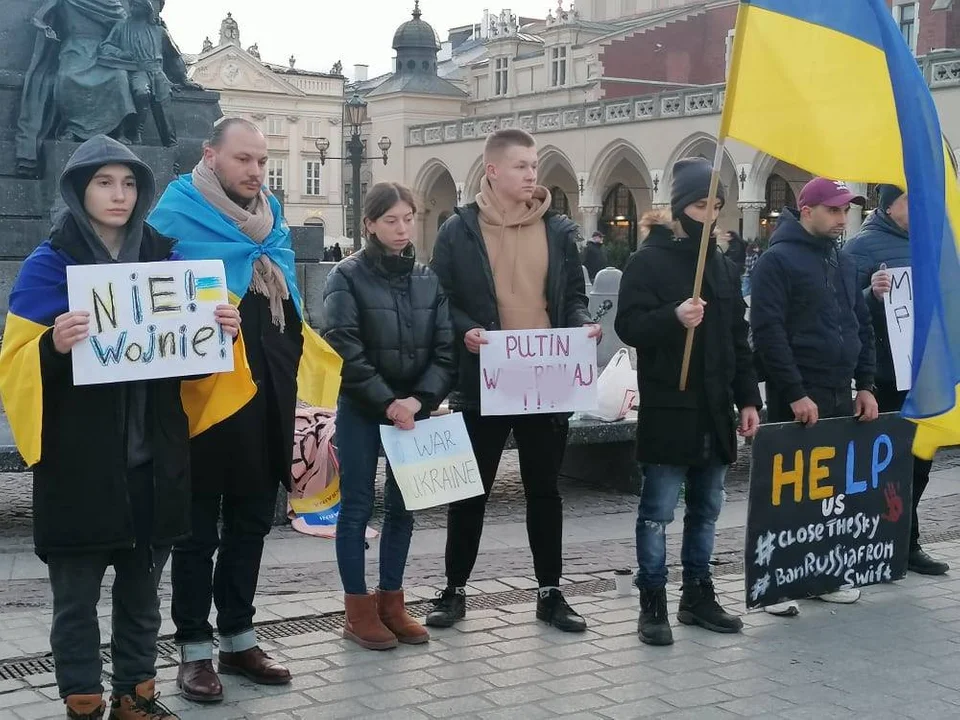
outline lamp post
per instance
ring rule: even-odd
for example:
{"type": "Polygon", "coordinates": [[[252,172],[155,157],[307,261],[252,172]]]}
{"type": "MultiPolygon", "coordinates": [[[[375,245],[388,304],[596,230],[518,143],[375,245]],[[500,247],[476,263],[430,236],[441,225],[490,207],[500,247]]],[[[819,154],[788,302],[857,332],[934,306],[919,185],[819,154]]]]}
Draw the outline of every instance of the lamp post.
{"type": "MultiPolygon", "coordinates": [[[[354,250],[359,250],[361,246],[361,231],[362,199],[360,175],[362,163],[368,159],[364,157],[364,145],[361,135],[362,129],[367,119],[367,104],[356,91],[353,96],[345,105],[346,122],[350,125],[351,136],[346,146],[347,158],[327,156],[331,142],[326,138],[319,138],[314,142],[319,153],[322,166],[328,159],[339,160],[349,160],[352,170],[352,225],[354,250]]],[[[384,166],[387,162],[388,152],[393,142],[385,136],[378,141],[378,146],[384,166]]]]}

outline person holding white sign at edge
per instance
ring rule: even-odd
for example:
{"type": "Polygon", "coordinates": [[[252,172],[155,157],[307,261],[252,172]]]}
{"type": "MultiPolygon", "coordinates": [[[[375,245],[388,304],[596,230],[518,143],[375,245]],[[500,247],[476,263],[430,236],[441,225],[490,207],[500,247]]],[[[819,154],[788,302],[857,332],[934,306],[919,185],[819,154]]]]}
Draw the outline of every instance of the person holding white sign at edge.
{"type": "Polygon", "coordinates": [[[527,530],[539,587],[536,617],[563,631],[583,632],[587,622],[568,605],[559,588],[562,571],[562,501],[556,484],[567,440],[568,422],[566,414],[481,416],[479,347],[485,343],[484,331],[590,327],[590,335],[599,341],[602,329],[590,318],[577,244],[581,236],[579,227],[567,217],[552,211],[550,191],[537,184],[538,160],[535,138],[520,129],[503,129],[488,136],[484,149],[485,176],[475,202],[460,208],[440,228],[431,264],[449,297],[457,340],[461,339],[458,387],[450,399],[451,409],[462,410],[478,464],[485,494],[449,505],[445,560],[447,582],[426,622],[428,626],[449,627],[465,616],[465,587],[477,559],[486,504],[508,436],[512,430],[518,448],[527,509],[527,530]]]}
{"type": "MultiPolygon", "coordinates": [[[[909,268],[911,264],[911,252],[909,238],[909,208],[906,194],[898,186],[883,184],[878,186],[878,208],[865,222],[858,234],[844,246],[843,253],[856,259],[858,270],[858,286],[862,291],[871,314],[877,349],[876,395],[880,413],[900,412],[908,392],[899,390],[890,343],[885,303],[892,288],[889,268],[909,268]]],[[[919,539],[918,505],[929,482],[932,461],[914,457],[912,516],[908,569],[919,574],[930,575],[942,575],[949,571],[948,563],[933,558],[922,549],[919,539]]]]}
{"type": "MultiPolygon", "coordinates": [[[[72,350],[90,337],[90,313],[67,311],[66,266],[175,260],[174,243],[143,222],[156,194],[152,170],[122,144],[101,135],[82,144],[68,161],[59,185],[66,208],[55,221],[49,240],[41,244],[23,264],[13,290],[0,363],[0,391],[17,443],[34,474],[34,532],[36,553],[47,563],[54,601],[51,641],[58,685],[68,718],[101,718],[107,709],[102,698],[100,640],[97,607],[106,567],[114,566],[113,593],[111,720],[171,720],[177,717],[159,701],[155,688],[157,637],[161,624],[157,587],[172,544],[190,533],[189,501],[190,495],[189,432],[178,378],[75,386],[71,361],[72,350]],[[30,443],[44,416],[53,420],[43,424],[39,447],[30,443]]],[[[216,308],[216,320],[230,338],[238,335],[240,322],[238,309],[225,304],[216,308]]]]}
{"type": "Polygon", "coordinates": [[[726,612],[717,600],[710,570],[718,518],[723,505],[725,473],[737,457],[737,433],[750,438],[758,432],[761,398],[753,365],[738,267],[720,251],[712,231],[725,199],[722,186],[712,208],[707,205],[712,166],[701,158],[686,158],[674,164],[670,213],[647,213],[642,220],[643,242],[627,263],[621,283],[615,329],[620,339],[637,349],[640,402],[637,430],[637,460],[642,464],[643,480],[636,524],[637,586],[640,592],[639,639],[649,645],[670,645],[674,641],[667,614],[666,528],[673,520],[681,489],[686,488],[682,552],[682,590],[677,617],[681,623],[723,633],[737,633],[743,628],[740,618],[726,612]],[[710,223],[702,298],[691,298],[704,225],[710,223]],[[696,328],[687,389],[679,389],[686,337],[689,330],[696,328]],[[740,411],[737,425],[734,403],[740,411]]]}
{"type": "Polygon", "coordinates": [[[376,594],[368,594],[364,575],[366,526],[373,513],[378,456],[381,445],[380,425],[388,423],[401,430],[413,430],[416,420],[425,419],[443,401],[452,386],[455,370],[452,326],[447,300],[435,273],[417,261],[412,239],[418,210],[411,190],[396,183],[378,183],[369,190],[363,208],[367,238],[362,250],[341,261],[329,274],[324,291],[324,337],[343,359],[341,388],[336,415],[336,442],[339,454],[341,503],[336,532],[337,561],[345,596],[346,619],[343,635],[366,649],[384,650],[398,645],[427,643],[430,634],[406,612],[402,584],[414,521],[407,508],[388,462],[386,471],[385,512],[380,541],[380,576],[376,594]]]}

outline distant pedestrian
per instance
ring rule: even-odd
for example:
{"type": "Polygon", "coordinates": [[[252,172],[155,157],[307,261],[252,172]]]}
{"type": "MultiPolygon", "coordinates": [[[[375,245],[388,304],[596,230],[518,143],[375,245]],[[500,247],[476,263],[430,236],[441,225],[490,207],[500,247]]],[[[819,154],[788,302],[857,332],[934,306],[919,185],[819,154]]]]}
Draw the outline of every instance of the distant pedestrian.
{"type": "Polygon", "coordinates": [[[723,253],[734,265],[737,269],[739,277],[744,273],[747,253],[746,244],[737,232],[732,230],[721,233],[721,244],[725,245],[723,253]]]}
{"type": "Polygon", "coordinates": [[[333,262],[339,262],[343,259],[344,255],[343,251],[338,241],[332,249],[331,258],[333,262]]]}
{"type": "Polygon", "coordinates": [[[600,270],[608,267],[608,260],[606,251],[603,246],[604,240],[603,234],[596,230],[587,242],[583,251],[582,264],[587,270],[591,284],[600,270]]]}

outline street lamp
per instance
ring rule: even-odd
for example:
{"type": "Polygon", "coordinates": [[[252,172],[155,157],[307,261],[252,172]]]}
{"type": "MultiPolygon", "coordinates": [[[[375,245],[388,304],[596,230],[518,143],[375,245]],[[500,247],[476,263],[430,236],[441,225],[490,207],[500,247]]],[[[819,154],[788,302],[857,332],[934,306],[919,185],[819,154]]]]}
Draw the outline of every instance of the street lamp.
{"type": "MultiPolygon", "coordinates": [[[[363,156],[365,147],[360,134],[367,119],[367,104],[356,91],[345,106],[345,120],[350,126],[351,136],[346,146],[347,158],[327,156],[331,142],[326,138],[319,138],[314,142],[319,153],[321,165],[325,164],[326,160],[349,160],[352,168],[352,203],[353,207],[352,222],[354,251],[361,248],[361,234],[362,198],[360,177],[361,165],[368,159],[363,156]]],[[[388,151],[392,144],[390,139],[384,135],[379,141],[377,146],[381,152],[381,160],[387,165],[388,151]]]]}

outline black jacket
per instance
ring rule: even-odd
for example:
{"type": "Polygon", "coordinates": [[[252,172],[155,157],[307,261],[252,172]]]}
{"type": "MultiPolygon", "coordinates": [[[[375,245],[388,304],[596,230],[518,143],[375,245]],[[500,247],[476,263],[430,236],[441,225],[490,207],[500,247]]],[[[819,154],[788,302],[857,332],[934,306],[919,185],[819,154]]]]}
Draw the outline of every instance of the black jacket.
{"type": "Polygon", "coordinates": [[[877,360],[876,380],[878,384],[897,385],[890,345],[884,303],[876,299],[871,289],[871,278],[883,263],[888,268],[909,267],[911,263],[911,252],[908,233],[901,228],[885,213],[878,210],[865,221],[859,233],[844,246],[841,254],[850,256],[857,264],[857,287],[862,289],[871,317],[876,342],[877,360]]]}
{"type": "Polygon", "coordinates": [[[848,387],[854,378],[858,389],[869,389],[873,386],[875,367],[874,337],[869,313],[857,279],[857,268],[852,256],[838,253],[835,241],[810,235],[799,222],[796,211],[786,207],[768,249],[759,259],[752,275],[751,318],[754,344],[766,378],[784,402],[791,403],[805,396],[809,386],[837,389],[848,387]]]}
{"type": "Polygon", "coordinates": [[[394,400],[412,396],[420,400],[423,407],[417,417],[425,417],[445,399],[454,381],[455,365],[452,327],[447,299],[436,275],[430,268],[415,262],[412,246],[400,257],[386,256],[375,242],[368,242],[364,249],[340,262],[329,274],[324,291],[324,337],[343,359],[341,393],[374,419],[385,422],[385,411],[394,400]]]}
{"type": "MultiPolygon", "coordinates": [[[[449,299],[455,338],[454,344],[459,356],[459,376],[456,389],[450,398],[451,406],[459,409],[480,410],[480,385],[479,356],[466,350],[462,339],[470,329],[501,330],[493,273],[479,223],[479,209],[476,203],[454,209],[455,213],[440,228],[434,250],[431,266],[438,276],[449,299]]],[[[576,243],[580,236],[579,227],[567,217],[549,210],[544,217],[548,242],[547,309],[552,328],[579,327],[592,322],[589,312],[582,269],[576,243]]]]}
{"type": "Polygon", "coordinates": [[[587,270],[590,281],[593,282],[597,274],[608,266],[608,261],[606,251],[601,244],[590,241],[588,241],[583,252],[582,264],[587,270]]]}
{"type": "Polygon", "coordinates": [[[700,467],[709,463],[731,464],[736,458],[736,418],[733,407],[761,407],[761,401],[747,337],[748,331],[736,267],[715,248],[709,252],[702,293],[706,304],[704,320],[696,332],[687,389],[681,393],[678,386],[687,331],[676,316],[676,308],[692,295],[698,255],[698,240],[676,239],[666,218],[658,218],[640,248],[630,257],[621,280],[615,330],[623,341],[637,349],[640,402],[637,433],[637,458],[642,463],[700,467]]]}
{"type": "MultiPolygon", "coordinates": [[[[190,471],[188,422],[180,399],[180,380],[176,378],[144,381],[147,437],[153,456],[153,488],[131,488],[128,464],[128,415],[131,409],[130,383],[74,386],[71,357],[55,351],[51,329],[44,334],[39,347],[43,390],[42,458],[33,468],[34,537],[37,554],[43,557],[50,553],[74,553],[132,548],[138,540],[165,547],[187,536],[190,531],[190,471]]],[[[73,223],[67,223],[51,236],[51,246],[79,262],[92,262],[91,252],[73,223]]],[[[145,225],[139,251],[143,263],[170,259],[173,243],[145,225]]]]}

